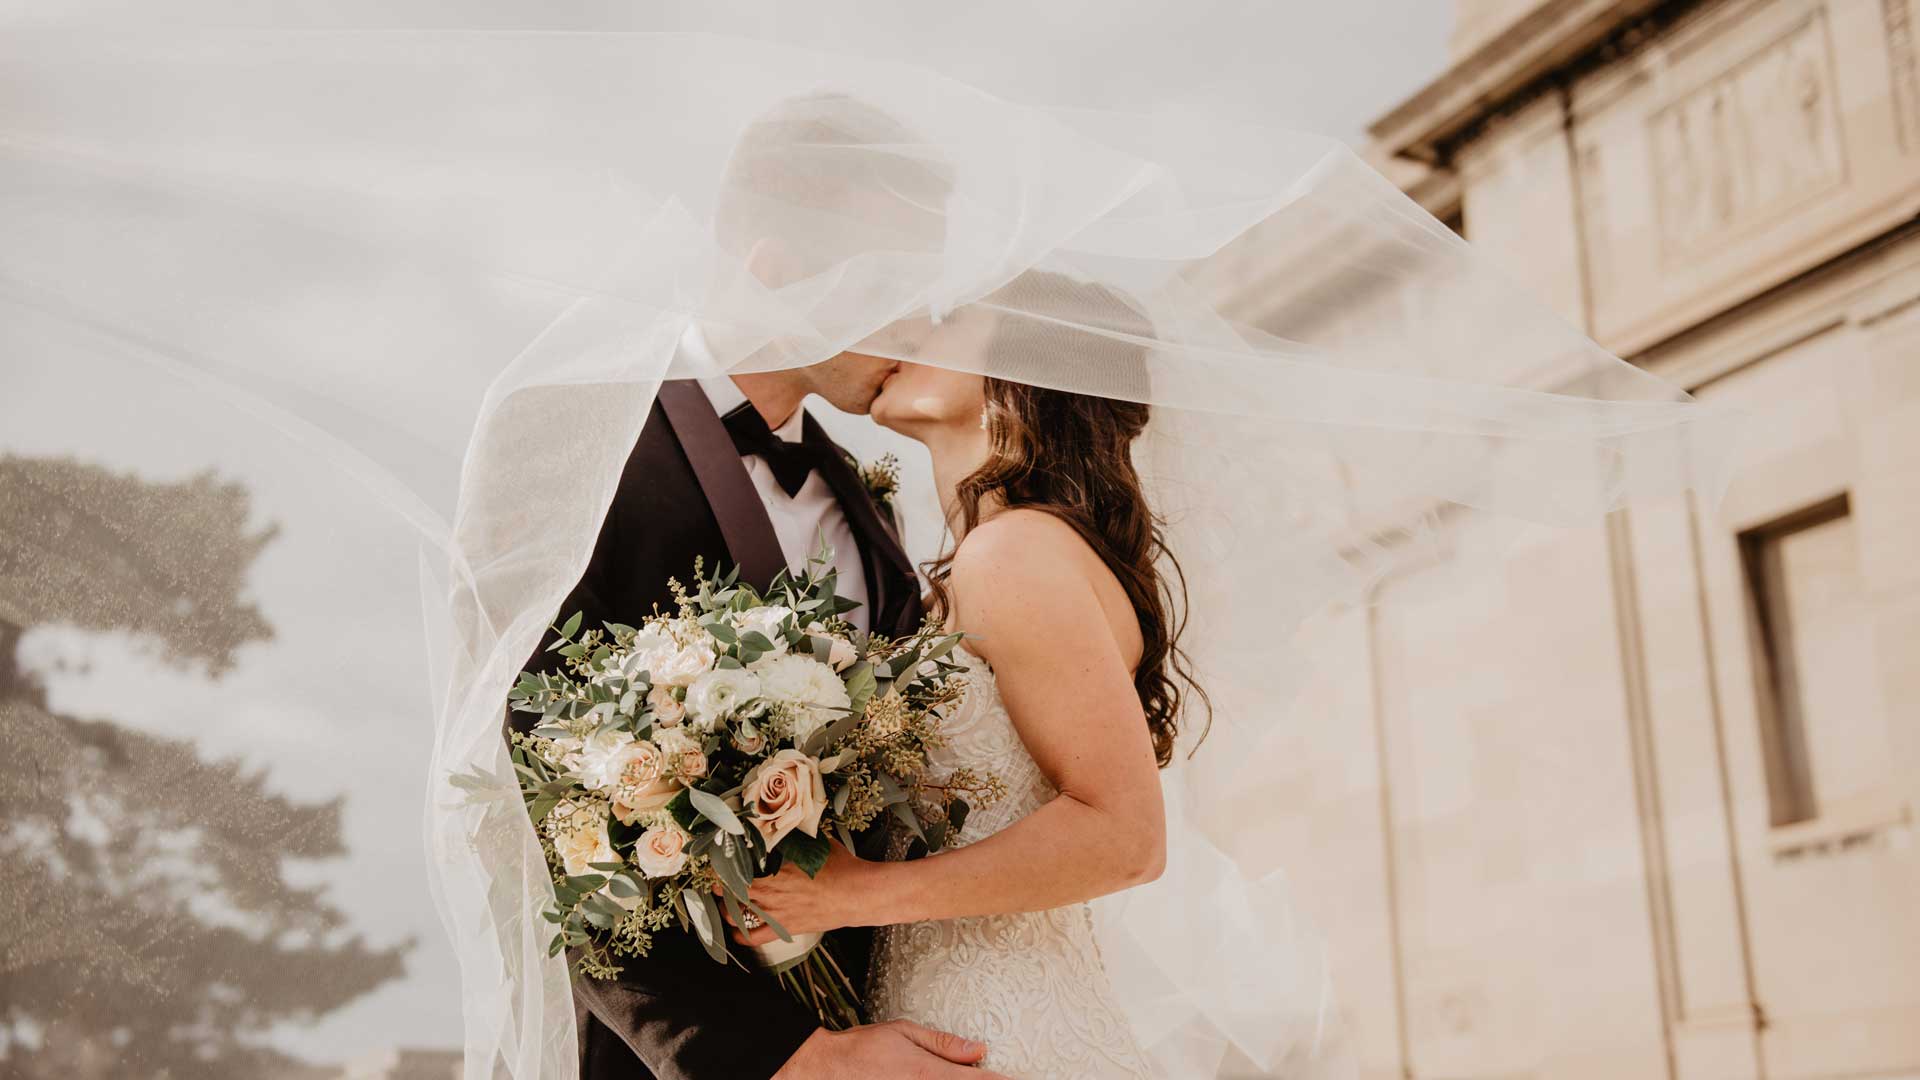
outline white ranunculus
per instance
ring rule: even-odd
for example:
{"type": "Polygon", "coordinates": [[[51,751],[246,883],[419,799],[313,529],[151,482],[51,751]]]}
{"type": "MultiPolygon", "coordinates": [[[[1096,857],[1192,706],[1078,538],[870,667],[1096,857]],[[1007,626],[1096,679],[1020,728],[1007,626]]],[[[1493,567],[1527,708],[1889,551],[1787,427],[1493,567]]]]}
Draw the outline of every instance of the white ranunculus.
{"type": "Polygon", "coordinates": [[[605,818],[595,813],[590,820],[557,830],[554,836],[554,846],[568,875],[581,875],[595,872],[590,864],[621,862],[611,846],[605,818]]]}
{"type": "Polygon", "coordinates": [[[733,626],[740,633],[757,632],[770,640],[773,649],[765,655],[769,657],[784,654],[788,646],[782,631],[782,624],[794,613],[787,607],[775,605],[755,608],[732,615],[733,626]]]}
{"type": "Polygon", "coordinates": [[[648,878],[670,877],[685,868],[688,859],[686,848],[691,836],[675,824],[660,824],[645,830],[636,842],[632,858],[634,864],[648,878]]]}
{"type": "Polygon", "coordinates": [[[794,724],[792,736],[796,741],[802,740],[822,726],[844,715],[851,702],[844,685],[831,667],[808,656],[790,654],[771,661],[758,669],[762,697],[787,704],[794,724]]]}
{"type": "Polygon", "coordinates": [[[686,714],[696,726],[708,731],[727,715],[762,693],[761,679],[753,672],[735,668],[713,670],[700,675],[688,688],[685,704],[686,714]]]}
{"type": "Polygon", "coordinates": [[[615,783],[624,764],[620,757],[622,751],[634,744],[637,737],[631,732],[602,728],[585,740],[579,752],[575,771],[588,790],[603,790],[615,783]]]}

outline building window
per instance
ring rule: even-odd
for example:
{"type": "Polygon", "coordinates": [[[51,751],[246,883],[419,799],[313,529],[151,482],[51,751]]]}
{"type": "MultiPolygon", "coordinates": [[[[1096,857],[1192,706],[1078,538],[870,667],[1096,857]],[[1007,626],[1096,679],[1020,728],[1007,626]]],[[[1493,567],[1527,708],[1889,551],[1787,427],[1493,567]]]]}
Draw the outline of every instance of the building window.
{"type": "Polygon", "coordinates": [[[1818,719],[1826,693],[1812,658],[1824,656],[1839,641],[1836,631],[1851,621],[1850,603],[1858,584],[1858,565],[1848,497],[1842,495],[1741,534],[1740,542],[1753,626],[1760,725],[1772,824],[1777,827],[1813,819],[1817,811],[1814,764],[1809,741],[1812,721],[1818,719]]]}

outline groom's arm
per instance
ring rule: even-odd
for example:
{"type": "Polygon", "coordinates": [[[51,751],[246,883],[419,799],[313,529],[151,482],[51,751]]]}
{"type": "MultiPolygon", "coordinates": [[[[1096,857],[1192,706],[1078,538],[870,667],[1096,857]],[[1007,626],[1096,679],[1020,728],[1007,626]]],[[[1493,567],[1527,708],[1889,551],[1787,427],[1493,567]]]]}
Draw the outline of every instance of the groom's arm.
{"type": "Polygon", "coordinates": [[[620,958],[624,969],[616,980],[575,977],[575,993],[599,1021],[620,1037],[660,1080],[762,1080],[773,1076],[817,1030],[818,1023],[769,976],[714,962],[691,937],[672,929],[655,935],[652,951],[644,958],[620,958]]]}

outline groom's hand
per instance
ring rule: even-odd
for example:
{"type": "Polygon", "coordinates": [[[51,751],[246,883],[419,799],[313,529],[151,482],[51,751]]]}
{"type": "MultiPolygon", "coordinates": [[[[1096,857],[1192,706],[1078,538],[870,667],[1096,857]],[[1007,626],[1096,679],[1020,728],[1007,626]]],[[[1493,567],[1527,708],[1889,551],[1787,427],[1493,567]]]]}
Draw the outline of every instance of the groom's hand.
{"type": "Polygon", "coordinates": [[[1003,1075],[972,1068],[987,1053],[984,1045],[909,1021],[897,1020],[835,1032],[818,1028],[774,1076],[773,1080],[1011,1080],[1003,1075]]]}

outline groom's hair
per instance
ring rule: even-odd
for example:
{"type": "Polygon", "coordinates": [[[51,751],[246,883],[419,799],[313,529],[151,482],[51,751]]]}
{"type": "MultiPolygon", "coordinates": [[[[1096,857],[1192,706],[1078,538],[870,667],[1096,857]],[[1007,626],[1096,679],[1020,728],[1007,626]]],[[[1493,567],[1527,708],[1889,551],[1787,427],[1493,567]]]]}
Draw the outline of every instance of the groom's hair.
{"type": "Polygon", "coordinates": [[[947,200],[953,186],[950,168],[933,145],[891,114],[844,93],[820,92],[784,100],[745,126],[724,170],[715,212],[716,237],[723,249],[743,258],[760,239],[771,238],[823,270],[845,256],[878,250],[937,253],[944,244],[947,200]]]}

